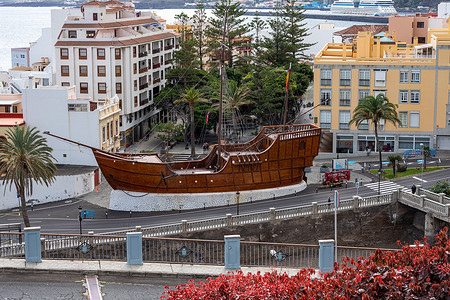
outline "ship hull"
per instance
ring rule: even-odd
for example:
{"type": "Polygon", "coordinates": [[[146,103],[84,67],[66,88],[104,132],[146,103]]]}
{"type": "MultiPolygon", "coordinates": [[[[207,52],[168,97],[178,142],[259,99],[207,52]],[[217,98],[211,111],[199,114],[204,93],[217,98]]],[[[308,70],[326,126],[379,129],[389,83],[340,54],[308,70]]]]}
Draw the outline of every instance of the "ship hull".
{"type": "Polygon", "coordinates": [[[157,155],[148,156],[140,155],[129,157],[109,153],[97,150],[92,150],[104,176],[113,189],[137,192],[165,194],[204,193],[214,193],[256,190],[274,188],[298,184],[304,180],[304,168],[312,165],[314,157],[318,154],[320,139],[320,128],[313,125],[291,125],[284,128],[284,132],[279,133],[283,128],[279,126],[264,127],[258,136],[248,143],[231,145],[224,145],[219,157],[217,146],[213,147],[210,153],[204,159],[197,161],[177,162],[167,163],[159,161],[157,155]],[[220,169],[215,168],[220,158],[220,169]]]}

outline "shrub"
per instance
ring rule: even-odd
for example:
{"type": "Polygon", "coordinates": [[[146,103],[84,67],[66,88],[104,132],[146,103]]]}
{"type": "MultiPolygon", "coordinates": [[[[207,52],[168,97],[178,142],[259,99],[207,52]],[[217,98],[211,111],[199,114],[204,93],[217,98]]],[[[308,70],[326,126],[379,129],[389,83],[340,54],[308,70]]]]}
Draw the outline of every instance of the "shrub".
{"type": "Polygon", "coordinates": [[[405,172],[407,169],[407,164],[405,163],[398,163],[397,166],[397,171],[400,172],[405,172]]]}
{"type": "Polygon", "coordinates": [[[442,180],[444,181],[439,181],[431,188],[429,190],[435,193],[445,193],[447,197],[450,197],[450,184],[448,180],[442,180]]]}
{"type": "Polygon", "coordinates": [[[403,246],[401,250],[394,252],[384,252],[378,250],[367,259],[361,257],[356,261],[345,257],[343,265],[335,264],[334,271],[328,274],[323,274],[322,278],[310,278],[315,271],[311,269],[302,269],[294,276],[290,277],[285,273],[279,273],[275,270],[264,274],[258,273],[254,274],[238,271],[234,274],[222,275],[215,279],[208,278],[205,282],[194,283],[191,279],[187,284],[178,286],[173,290],[166,289],[161,298],[166,299],[448,299],[450,286],[450,243],[447,236],[447,227],[435,236],[435,246],[431,248],[425,237],[423,246],[416,240],[415,247],[403,246]]]}

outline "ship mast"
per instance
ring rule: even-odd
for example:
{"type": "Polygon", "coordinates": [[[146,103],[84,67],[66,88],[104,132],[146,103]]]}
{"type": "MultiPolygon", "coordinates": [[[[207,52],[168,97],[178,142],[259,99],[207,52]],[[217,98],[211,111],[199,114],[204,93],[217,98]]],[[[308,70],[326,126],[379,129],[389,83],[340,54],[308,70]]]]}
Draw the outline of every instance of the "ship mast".
{"type": "Polygon", "coordinates": [[[221,146],[222,135],[222,131],[223,99],[223,88],[224,72],[225,50],[226,28],[227,24],[228,12],[228,7],[227,7],[225,12],[224,23],[223,35],[222,44],[222,52],[220,58],[220,92],[219,109],[219,113],[218,136],[218,144],[217,155],[218,153],[217,169],[220,170],[221,168],[221,152],[222,144],[221,146]]]}
{"type": "Polygon", "coordinates": [[[286,91],[284,103],[284,108],[283,127],[283,131],[286,130],[287,118],[288,105],[289,91],[289,82],[290,78],[291,66],[292,65],[290,62],[289,68],[287,72],[286,83],[286,91]]]}

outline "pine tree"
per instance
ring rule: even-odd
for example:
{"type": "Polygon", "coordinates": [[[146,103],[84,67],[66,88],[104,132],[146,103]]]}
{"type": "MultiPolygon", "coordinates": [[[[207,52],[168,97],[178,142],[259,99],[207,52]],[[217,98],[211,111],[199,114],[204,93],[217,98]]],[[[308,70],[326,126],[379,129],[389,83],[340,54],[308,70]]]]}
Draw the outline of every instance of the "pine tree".
{"type": "Polygon", "coordinates": [[[266,62],[271,65],[276,66],[283,66],[286,64],[287,48],[287,44],[285,30],[286,30],[284,22],[281,15],[281,3],[277,2],[274,12],[272,12],[273,18],[268,19],[268,24],[270,29],[269,36],[264,39],[263,45],[266,50],[263,56],[266,62]]]}
{"type": "Polygon", "coordinates": [[[205,39],[205,31],[207,28],[207,19],[204,2],[200,2],[196,4],[196,9],[192,18],[193,25],[192,30],[193,39],[195,42],[195,46],[197,50],[198,60],[199,58],[200,69],[203,70],[203,58],[205,54],[206,50],[205,39]]]}
{"type": "Polygon", "coordinates": [[[223,46],[226,46],[226,59],[228,62],[228,67],[233,68],[232,52],[244,41],[242,39],[247,32],[247,25],[244,24],[245,18],[242,18],[246,11],[239,2],[231,2],[231,0],[222,0],[216,3],[213,8],[213,16],[209,20],[211,25],[206,32],[209,39],[209,50],[214,51],[223,46]],[[223,38],[225,15],[226,16],[225,41],[223,38]]]}

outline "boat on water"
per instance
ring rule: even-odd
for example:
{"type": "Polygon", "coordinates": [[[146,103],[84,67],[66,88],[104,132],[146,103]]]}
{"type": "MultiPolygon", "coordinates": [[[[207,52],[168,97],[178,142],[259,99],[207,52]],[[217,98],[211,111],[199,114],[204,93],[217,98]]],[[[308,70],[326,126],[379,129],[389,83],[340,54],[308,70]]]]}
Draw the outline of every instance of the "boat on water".
{"type": "MultiPolygon", "coordinates": [[[[167,194],[200,193],[214,193],[255,190],[282,187],[301,183],[305,178],[304,168],[312,166],[314,157],[318,154],[321,134],[321,128],[311,124],[294,125],[265,126],[256,137],[246,143],[232,144],[212,145],[207,156],[200,160],[165,162],[156,154],[138,154],[112,153],[90,147],[105,178],[113,189],[136,192],[167,194]]],[[[68,141],[72,141],[47,133],[52,136],[68,141]]]]}
{"type": "Polygon", "coordinates": [[[330,9],[331,13],[340,14],[370,15],[373,16],[387,16],[397,14],[397,12],[394,6],[394,1],[390,0],[337,0],[332,4],[330,9]]]}

